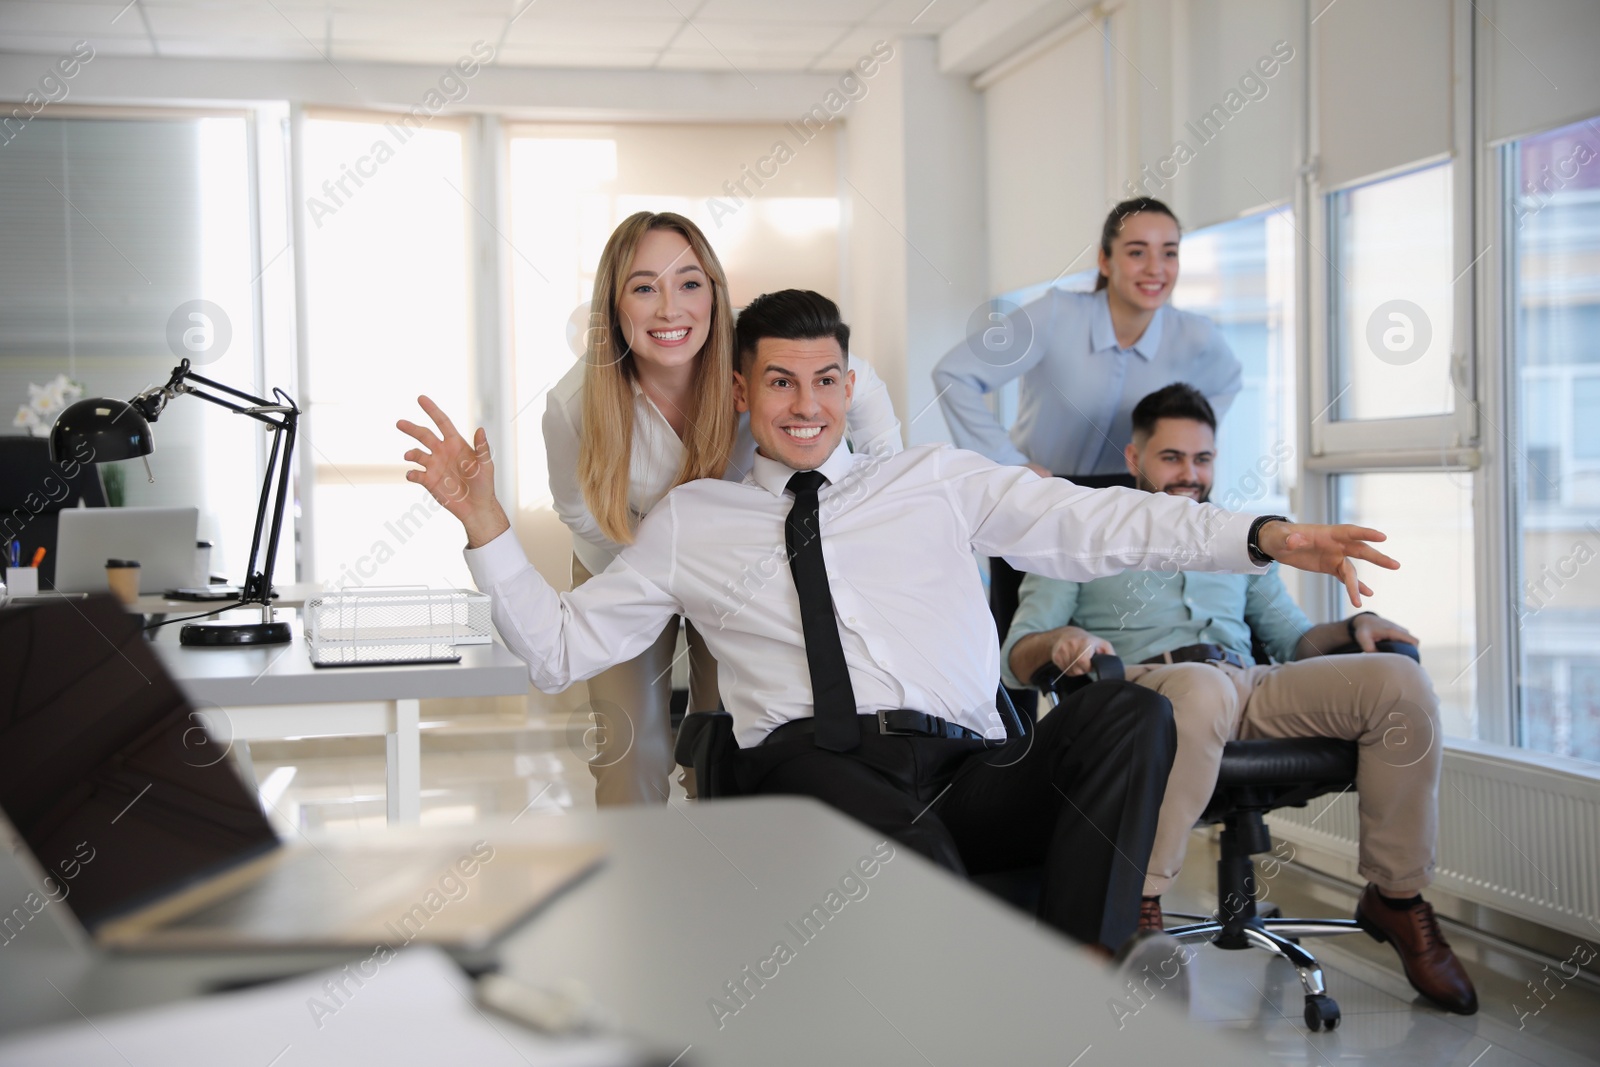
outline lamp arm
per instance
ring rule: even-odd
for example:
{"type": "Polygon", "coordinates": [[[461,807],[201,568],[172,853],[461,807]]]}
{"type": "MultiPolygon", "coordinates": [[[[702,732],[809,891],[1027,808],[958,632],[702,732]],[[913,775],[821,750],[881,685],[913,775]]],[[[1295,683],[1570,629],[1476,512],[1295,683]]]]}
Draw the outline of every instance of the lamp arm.
{"type": "Polygon", "coordinates": [[[170,400],[185,393],[266,424],[272,431],[272,443],[257,509],[241,604],[261,604],[264,610],[264,622],[271,611],[272,582],[283,517],[289,492],[290,462],[297,432],[299,409],[284,391],[274,388],[274,401],[262,398],[194,373],[189,360],[184,358],[164,385],[150,389],[133,398],[132,405],[148,421],[155,421],[170,400]],[[256,567],[264,533],[268,542],[260,571],[256,567]],[[245,402],[240,404],[208,391],[213,389],[245,402]]]}

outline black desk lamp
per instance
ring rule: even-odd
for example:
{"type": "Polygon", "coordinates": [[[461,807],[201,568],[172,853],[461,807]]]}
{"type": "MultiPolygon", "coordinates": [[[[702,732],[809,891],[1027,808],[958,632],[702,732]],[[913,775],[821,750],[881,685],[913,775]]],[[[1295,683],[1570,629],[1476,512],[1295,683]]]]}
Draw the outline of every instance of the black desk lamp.
{"type": "Polygon", "coordinates": [[[300,410],[282,390],[274,388],[275,404],[193,373],[188,359],[182,361],[165,385],[146,390],[128,402],[101,398],[80,400],[62,411],[49,436],[52,461],[71,458],[81,462],[110,462],[146,456],[155,449],[149,423],[156,421],[170,399],[188,393],[272,427],[272,446],[263,483],[240,605],[260,605],[262,618],[259,623],[235,624],[215,623],[186,625],[180,633],[180,644],[195,646],[233,646],[288,643],[292,638],[289,623],[274,620],[271,601],[273,572],[289,485],[290,462],[300,410]],[[267,537],[266,552],[258,572],[257,563],[265,530],[267,537]],[[207,388],[247,402],[242,405],[211,392],[207,388]],[[267,528],[269,496],[272,500],[271,521],[267,528]]]}

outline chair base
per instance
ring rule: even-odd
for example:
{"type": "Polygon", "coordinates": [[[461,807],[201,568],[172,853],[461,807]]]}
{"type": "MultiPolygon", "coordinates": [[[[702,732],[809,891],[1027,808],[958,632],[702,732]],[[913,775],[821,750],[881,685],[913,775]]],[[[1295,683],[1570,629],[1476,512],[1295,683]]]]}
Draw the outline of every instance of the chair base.
{"type": "Polygon", "coordinates": [[[1361,928],[1354,919],[1299,919],[1250,917],[1230,923],[1213,919],[1165,929],[1165,933],[1181,941],[1206,940],[1220,948],[1230,950],[1257,948],[1286,959],[1296,970],[1305,995],[1304,1020],[1311,1031],[1336,1028],[1340,1021],[1339,1006],[1327,994],[1322,969],[1314,956],[1299,945],[1294,938],[1305,936],[1330,936],[1356,932],[1361,928]]]}

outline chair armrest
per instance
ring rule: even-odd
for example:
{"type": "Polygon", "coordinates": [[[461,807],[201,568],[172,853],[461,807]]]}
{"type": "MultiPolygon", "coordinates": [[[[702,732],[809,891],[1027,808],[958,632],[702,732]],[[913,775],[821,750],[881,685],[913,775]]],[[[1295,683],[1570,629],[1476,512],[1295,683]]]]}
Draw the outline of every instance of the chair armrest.
{"type": "Polygon", "coordinates": [[[734,761],[739,749],[734,737],[732,716],[725,710],[687,713],[680,726],[674,749],[674,758],[677,763],[694,771],[697,795],[701,798],[738,795],[738,790],[734,774],[734,761]]]}
{"type": "Polygon", "coordinates": [[[1121,681],[1125,679],[1124,665],[1119,657],[1108,654],[1097,654],[1091,657],[1089,671],[1083,675],[1069,676],[1064,674],[1051,662],[1040,667],[1028,681],[1031,686],[1044,692],[1053,692],[1059,697],[1065,697],[1088,685],[1102,681],[1121,681]]]}
{"type": "MultiPolygon", "coordinates": [[[[1404,655],[1420,663],[1420,653],[1417,645],[1409,643],[1384,639],[1376,642],[1376,651],[1381,652],[1394,653],[1404,655]]],[[[1321,654],[1326,655],[1339,655],[1360,654],[1364,652],[1356,642],[1349,642],[1334,649],[1321,654]]]]}

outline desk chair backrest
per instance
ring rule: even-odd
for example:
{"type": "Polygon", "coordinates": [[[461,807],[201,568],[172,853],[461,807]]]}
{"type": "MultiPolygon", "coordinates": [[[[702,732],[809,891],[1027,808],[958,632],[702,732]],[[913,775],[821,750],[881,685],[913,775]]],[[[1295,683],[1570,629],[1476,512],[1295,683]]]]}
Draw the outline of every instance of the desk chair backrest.
{"type": "MultiPolygon", "coordinates": [[[[989,561],[990,583],[990,604],[1000,641],[1004,641],[1018,606],[1020,585],[1024,575],[1000,557],[991,557],[989,561]]],[[[1062,476],[1075,484],[1094,489],[1113,487],[1135,487],[1133,476],[1125,474],[1106,475],[1062,476]]],[[[1007,689],[1010,700],[1027,720],[1036,719],[1037,693],[1031,689],[1007,689]]]]}
{"type": "Polygon", "coordinates": [[[103,507],[108,503],[96,466],[82,462],[64,467],[51,463],[48,439],[23,436],[0,436],[0,548],[14,539],[21,542],[21,557],[25,566],[40,546],[47,550],[40,568],[40,588],[54,588],[58,515],[61,510],[78,506],[103,507]]]}

